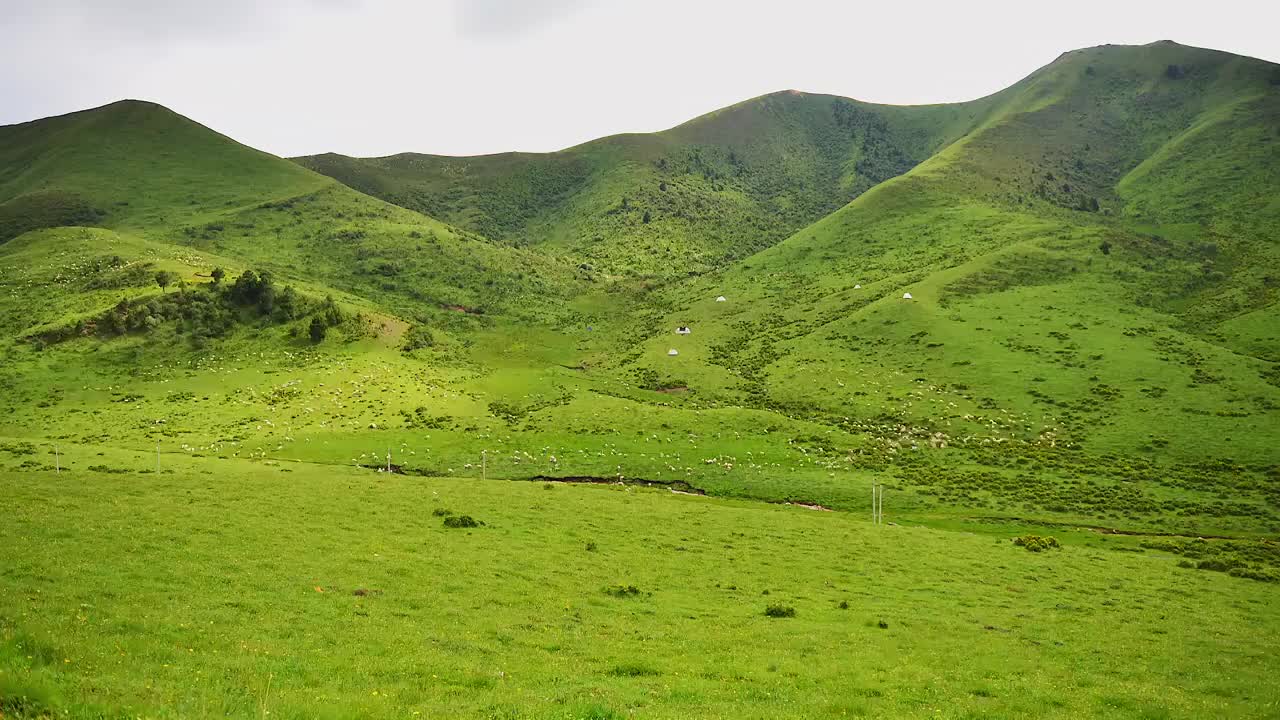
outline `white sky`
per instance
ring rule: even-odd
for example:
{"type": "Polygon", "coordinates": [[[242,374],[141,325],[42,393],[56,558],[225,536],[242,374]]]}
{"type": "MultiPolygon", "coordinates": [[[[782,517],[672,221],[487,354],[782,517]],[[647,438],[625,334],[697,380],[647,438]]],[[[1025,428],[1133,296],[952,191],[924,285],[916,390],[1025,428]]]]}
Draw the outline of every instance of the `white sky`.
{"type": "Polygon", "coordinates": [[[158,102],[247,144],[284,156],[332,151],[363,156],[412,151],[448,154],[555,150],[616,132],[661,130],[716,108],[771,91],[792,88],[888,103],[928,103],[973,99],[1006,87],[1067,50],[1101,44],[1141,44],[1162,39],[1280,61],[1280,3],[1261,0],[1139,0],[1020,0],[916,1],[582,0],[0,0],[0,124],[20,122],[133,97],[158,102]]]}

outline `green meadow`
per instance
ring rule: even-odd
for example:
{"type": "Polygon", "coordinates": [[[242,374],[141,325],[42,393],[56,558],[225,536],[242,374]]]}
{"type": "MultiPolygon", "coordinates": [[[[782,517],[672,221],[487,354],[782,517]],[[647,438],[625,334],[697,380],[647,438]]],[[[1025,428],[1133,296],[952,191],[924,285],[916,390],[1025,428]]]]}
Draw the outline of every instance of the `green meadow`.
{"type": "Polygon", "coordinates": [[[1073,50],[996,95],[961,104],[896,108],[789,90],[749,100],[659,133],[615,136],[549,154],[280,158],[249,148],[155,104],[131,101],[0,129],[0,717],[384,717],[599,718],[771,717],[1275,717],[1280,553],[1280,67],[1258,60],[1164,42],[1073,50]],[[886,524],[871,522],[875,485],[884,487],[886,524]]]}
{"type": "Polygon", "coordinates": [[[11,558],[0,581],[0,679],[6,714],[87,717],[414,717],[582,718],[777,717],[1267,717],[1275,712],[1280,695],[1272,679],[1280,618],[1272,584],[1177,566],[1177,557],[1127,538],[1070,532],[1059,549],[1033,553],[1011,544],[1007,527],[957,533],[909,523],[874,525],[863,515],[676,494],[666,489],[406,476],[308,464],[164,458],[156,475],[153,457],[75,447],[66,457],[128,471],[4,472],[2,542],[11,558]],[[470,529],[445,527],[444,518],[467,514],[483,525],[470,529]]]}

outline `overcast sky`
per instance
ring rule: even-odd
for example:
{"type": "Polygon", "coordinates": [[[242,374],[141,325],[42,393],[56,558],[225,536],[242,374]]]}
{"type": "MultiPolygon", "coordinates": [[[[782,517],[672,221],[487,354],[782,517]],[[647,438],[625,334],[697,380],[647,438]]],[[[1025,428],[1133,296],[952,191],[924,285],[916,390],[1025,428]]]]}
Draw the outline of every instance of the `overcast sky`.
{"type": "Polygon", "coordinates": [[[1067,50],[1106,43],[1139,44],[1164,39],[1280,61],[1280,3],[1261,0],[1134,1],[1078,0],[1043,3],[1024,0],[910,1],[802,0],[402,0],[0,0],[0,125],[134,98],[156,101],[247,144],[284,156],[332,151],[365,156],[411,151],[451,154],[554,150],[617,132],[661,130],[716,108],[771,91],[792,88],[887,103],[929,103],[973,99],[1005,87],[1067,50]]]}

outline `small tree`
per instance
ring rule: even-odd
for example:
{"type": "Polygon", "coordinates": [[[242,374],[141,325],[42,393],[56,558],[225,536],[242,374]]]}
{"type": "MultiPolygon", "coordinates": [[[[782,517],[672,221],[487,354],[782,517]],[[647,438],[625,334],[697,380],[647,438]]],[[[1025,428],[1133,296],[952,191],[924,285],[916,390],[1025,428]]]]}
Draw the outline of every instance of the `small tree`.
{"type": "Polygon", "coordinates": [[[222,280],[226,274],[224,269],[220,267],[215,267],[211,272],[211,276],[215,285],[220,284],[222,280]]]}
{"type": "Polygon", "coordinates": [[[651,217],[650,211],[647,210],[643,212],[642,222],[646,224],[650,223],[651,217]]]}
{"type": "Polygon", "coordinates": [[[314,317],[311,322],[309,328],[310,337],[313,343],[317,344],[323,341],[327,333],[327,327],[323,321],[318,317],[314,317]]]}
{"type": "Polygon", "coordinates": [[[174,273],[162,270],[155,273],[155,283],[165,292],[167,292],[167,287],[172,284],[176,277],[174,273]]]}

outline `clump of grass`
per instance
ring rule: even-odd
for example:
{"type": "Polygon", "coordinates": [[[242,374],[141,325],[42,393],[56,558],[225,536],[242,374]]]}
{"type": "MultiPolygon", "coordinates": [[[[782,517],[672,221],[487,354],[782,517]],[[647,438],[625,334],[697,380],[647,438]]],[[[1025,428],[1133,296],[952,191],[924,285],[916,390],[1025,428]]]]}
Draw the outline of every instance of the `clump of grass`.
{"type": "Polygon", "coordinates": [[[837,607],[842,610],[846,610],[849,609],[849,604],[847,600],[842,600],[837,607]]]}
{"type": "Polygon", "coordinates": [[[764,613],[767,617],[782,618],[790,618],[796,616],[796,611],[794,607],[780,604],[774,604],[766,607],[764,613]]]}
{"type": "Polygon", "coordinates": [[[19,683],[13,680],[0,678],[0,716],[27,717],[52,717],[54,713],[54,703],[52,694],[46,688],[19,683]]]}
{"type": "Polygon", "coordinates": [[[591,552],[595,552],[598,548],[597,543],[593,541],[588,541],[585,546],[586,551],[591,552]]]}
{"type": "Polygon", "coordinates": [[[453,511],[446,508],[436,508],[432,510],[432,515],[439,517],[454,515],[453,511]]]}
{"type": "Polygon", "coordinates": [[[634,585],[628,585],[616,584],[605,588],[604,593],[615,597],[624,598],[639,596],[642,592],[639,588],[634,585]]]}
{"type": "Polygon", "coordinates": [[[448,528],[474,528],[484,524],[468,515],[449,515],[444,518],[443,525],[448,528]]]}
{"type": "Polygon", "coordinates": [[[1017,546],[1022,547],[1031,552],[1039,552],[1050,549],[1059,549],[1061,546],[1057,539],[1051,536],[1041,536],[1030,534],[1017,537],[1012,540],[1013,544],[1017,546]]]}
{"type": "Polygon", "coordinates": [[[889,629],[889,623],[882,619],[877,622],[877,627],[881,629],[889,629]]]}
{"type": "Polygon", "coordinates": [[[662,675],[659,670],[637,662],[626,662],[616,665],[608,671],[608,674],[617,677],[634,677],[655,676],[662,675]]]}

